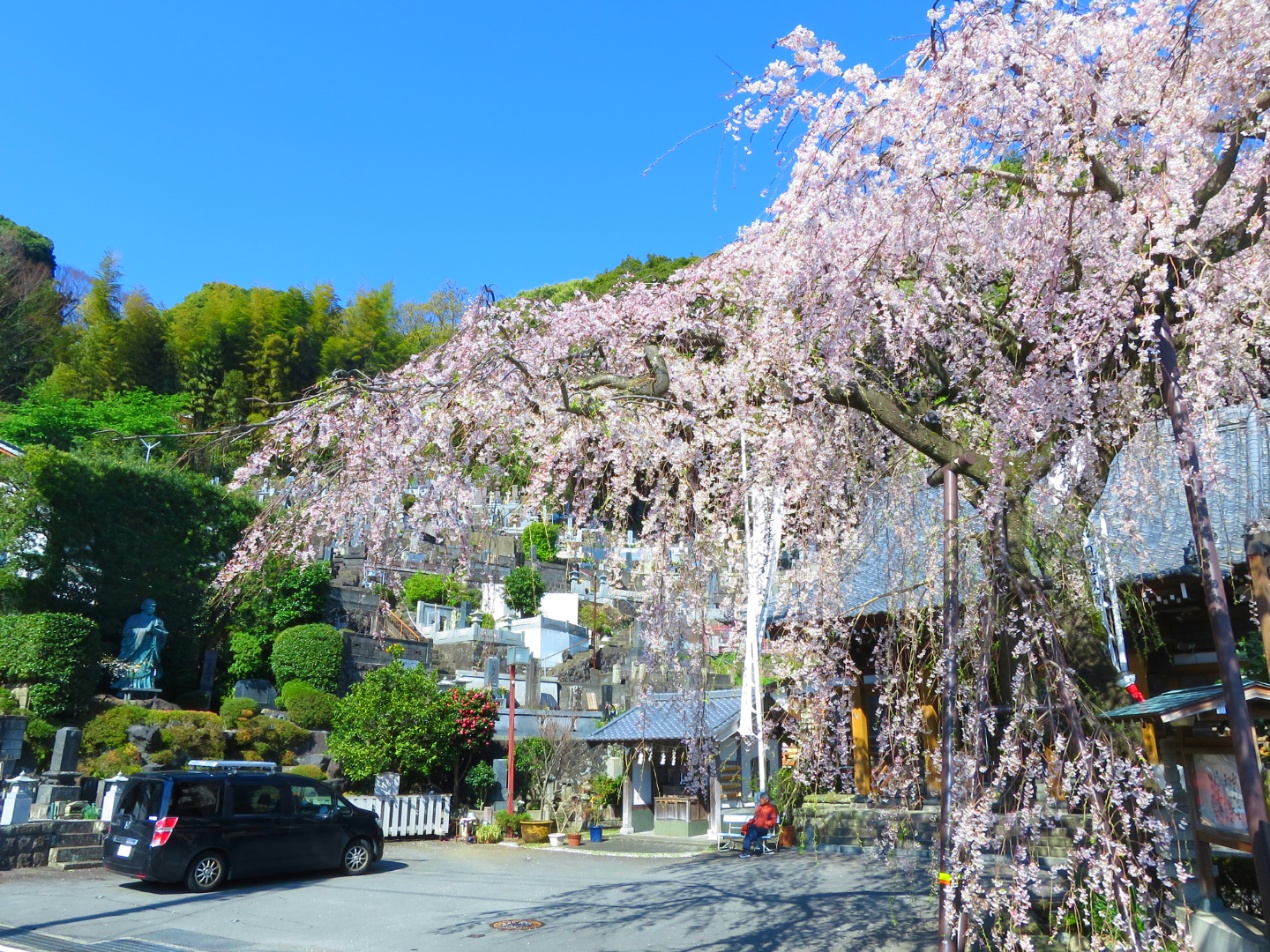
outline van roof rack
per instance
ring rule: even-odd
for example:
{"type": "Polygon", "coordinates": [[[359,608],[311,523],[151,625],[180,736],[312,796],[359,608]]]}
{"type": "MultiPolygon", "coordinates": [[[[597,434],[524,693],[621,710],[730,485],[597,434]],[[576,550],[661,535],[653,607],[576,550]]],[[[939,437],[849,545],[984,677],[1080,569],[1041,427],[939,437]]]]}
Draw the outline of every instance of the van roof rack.
{"type": "Polygon", "coordinates": [[[192,769],[222,770],[231,773],[245,772],[250,773],[277,773],[278,765],[274,762],[239,760],[190,760],[187,766],[192,769]]]}

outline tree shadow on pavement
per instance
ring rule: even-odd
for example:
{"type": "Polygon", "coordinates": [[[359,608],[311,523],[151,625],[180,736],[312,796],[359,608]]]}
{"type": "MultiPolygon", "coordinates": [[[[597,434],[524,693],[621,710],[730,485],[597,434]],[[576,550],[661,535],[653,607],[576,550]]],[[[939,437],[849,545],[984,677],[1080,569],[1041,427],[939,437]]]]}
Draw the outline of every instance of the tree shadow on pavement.
{"type": "MultiPolygon", "coordinates": [[[[929,893],[929,877],[861,857],[827,857],[789,856],[743,860],[738,857],[706,857],[689,863],[635,868],[626,882],[594,885],[564,893],[536,908],[532,916],[557,929],[595,932],[597,927],[615,934],[615,946],[617,933],[638,937],[646,934],[649,947],[668,948],[667,937],[673,937],[673,948],[689,952],[775,952],[798,949],[808,952],[837,952],[844,949],[894,950],[900,952],[926,952],[937,948],[936,905],[929,893]]],[[[471,918],[444,931],[458,935],[487,928],[490,923],[471,918]]],[[[602,937],[593,947],[605,949],[602,937]]]]}

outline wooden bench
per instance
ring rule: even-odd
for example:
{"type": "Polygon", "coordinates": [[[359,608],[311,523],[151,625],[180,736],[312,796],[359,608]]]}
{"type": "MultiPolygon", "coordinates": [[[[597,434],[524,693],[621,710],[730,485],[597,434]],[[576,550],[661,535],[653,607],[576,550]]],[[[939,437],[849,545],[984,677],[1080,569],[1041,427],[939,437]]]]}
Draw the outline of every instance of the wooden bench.
{"type": "MultiPolygon", "coordinates": [[[[725,811],[721,814],[717,845],[719,853],[735,849],[740,849],[744,839],[741,827],[753,818],[753,809],[746,813],[725,811]]],[[[758,840],[759,852],[765,854],[779,852],[779,832],[780,820],[778,815],[776,824],[770,832],[758,840]]]]}

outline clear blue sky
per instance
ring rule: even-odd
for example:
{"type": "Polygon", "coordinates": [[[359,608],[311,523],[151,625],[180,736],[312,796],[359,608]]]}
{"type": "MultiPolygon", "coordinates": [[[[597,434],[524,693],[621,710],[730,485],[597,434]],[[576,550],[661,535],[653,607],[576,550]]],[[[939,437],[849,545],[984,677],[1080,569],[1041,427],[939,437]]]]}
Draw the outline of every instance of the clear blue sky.
{"type": "Polygon", "coordinates": [[[892,71],[928,28],[925,2],[803,2],[504,3],[183,2],[64,2],[11,4],[5,12],[3,51],[8,90],[0,139],[0,214],[51,237],[59,263],[92,272],[106,249],[120,253],[126,286],[141,285],[169,306],[210,280],[280,288],[329,280],[344,299],[361,287],[395,281],[399,300],[422,300],[447,279],[474,290],[487,283],[502,293],[604,271],[626,255],[710,253],[761,214],[773,175],[770,138],[761,138],[747,164],[720,128],[704,132],[643,171],[684,137],[723,118],[734,71],[756,75],[775,55],[770,43],[800,23],[839,43],[848,60],[892,71]]]}

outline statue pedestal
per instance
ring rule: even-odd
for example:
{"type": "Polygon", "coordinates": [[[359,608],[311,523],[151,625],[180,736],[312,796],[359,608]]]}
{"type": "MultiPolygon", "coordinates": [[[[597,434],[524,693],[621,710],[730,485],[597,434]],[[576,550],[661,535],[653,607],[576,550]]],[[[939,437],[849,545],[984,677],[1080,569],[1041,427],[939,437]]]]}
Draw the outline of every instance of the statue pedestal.
{"type": "Polygon", "coordinates": [[[156,688],[123,688],[119,690],[121,698],[126,701],[149,701],[159,696],[160,690],[156,688]]]}

